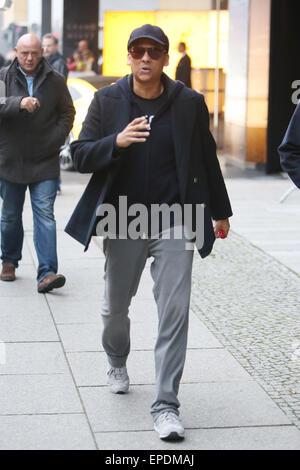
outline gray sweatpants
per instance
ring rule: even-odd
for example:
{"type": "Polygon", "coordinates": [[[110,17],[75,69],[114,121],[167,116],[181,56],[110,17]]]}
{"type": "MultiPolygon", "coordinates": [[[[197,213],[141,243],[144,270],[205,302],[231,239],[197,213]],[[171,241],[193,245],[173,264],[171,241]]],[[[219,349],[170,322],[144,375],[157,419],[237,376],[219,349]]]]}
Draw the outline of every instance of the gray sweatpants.
{"type": "Polygon", "coordinates": [[[154,283],[153,293],[157,305],[159,321],[158,328],[158,335],[155,347],[155,362],[157,389],[156,398],[151,408],[151,413],[154,418],[163,410],[173,410],[176,414],[180,404],[177,397],[185,360],[187,344],[188,321],[191,287],[191,275],[193,259],[193,251],[186,249],[186,240],[167,239],[153,240],[132,240],[104,239],[104,253],[106,258],[105,269],[105,292],[102,307],[102,316],[104,324],[102,342],[110,365],[117,368],[125,366],[130,349],[130,321],[128,313],[132,297],[136,294],[141,276],[148,257],[154,257],[151,267],[151,273],[154,283]]]}

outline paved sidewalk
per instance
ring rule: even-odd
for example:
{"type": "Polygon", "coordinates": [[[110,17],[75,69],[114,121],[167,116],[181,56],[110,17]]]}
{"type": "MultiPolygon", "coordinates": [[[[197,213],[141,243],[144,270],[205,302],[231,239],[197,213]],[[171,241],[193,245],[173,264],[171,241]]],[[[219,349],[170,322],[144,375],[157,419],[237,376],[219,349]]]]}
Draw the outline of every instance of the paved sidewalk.
{"type": "Polygon", "coordinates": [[[67,283],[64,289],[45,295],[36,293],[35,270],[36,260],[32,240],[31,208],[27,199],[24,217],[26,236],[23,258],[16,283],[0,283],[0,353],[0,382],[0,449],[168,449],[300,449],[299,371],[300,355],[296,346],[300,340],[298,298],[300,278],[299,234],[300,226],[299,193],[292,194],[283,206],[278,204],[280,195],[290,186],[288,180],[275,177],[227,179],[227,183],[236,216],[232,221],[233,233],[226,242],[217,241],[214,256],[202,261],[195,256],[189,340],[186,366],[180,390],[181,414],[186,430],[185,442],[171,444],[160,441],[154,431],[149,409],[154,396],[154,367],[153,350],[156,333],[156,310],[151,291],[152,285],[148,264],[130,314],[132,322],[132,350],[128,365],[132,385],[129,394],[122,396],[110,394],[105,386],[106,360],[100,343],[101,329],[99,305],[103,289],[103,254],[95,242],[85,255],[81,246],[64,233],[63,229],[83,189],[84,178],[78,178],[80,184],[73,183],[74,175],[64,177],[63,194],[56,201],[60,271],[67,276],[67,283]],[[293,273],[281,263],[293,268],[293,273]]]}

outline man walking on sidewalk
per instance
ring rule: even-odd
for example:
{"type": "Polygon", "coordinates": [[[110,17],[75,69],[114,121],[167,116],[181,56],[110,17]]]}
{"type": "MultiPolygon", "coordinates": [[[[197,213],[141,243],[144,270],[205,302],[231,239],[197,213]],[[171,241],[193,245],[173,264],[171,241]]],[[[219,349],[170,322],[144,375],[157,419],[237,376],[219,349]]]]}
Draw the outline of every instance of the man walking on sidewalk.
{"type": "Polygon", "coordinates": [[[0,71],[0,79],[5,88],[5,96],[0,101],[0,187],[2,202],[1,227],[1,257],[3,264],[0,279],[4,281],[15,281],[15,271],[21,258],[24,234],[22,220],[22,214],[27,186],[30,192],[34,223],[34,241],[38,259],[38,292],[45,293],[55,288],[62,287],[65,283],[65,277],[57,274],[56,225],[54,214],[54,204],[56,196],[57,180],[59,173],[59,148],[64,142],[72,127],[75,112],[72,100],[63,77],[53,70],[44,59],[40,41],[35,35],[27,34],[19,39],[16,49],[17,56],[11,66],[0,71]]]}
{"type": "MultiPolygon", "coordinates": [[[[111,86],[97,92],[91,105],[78,141],[71,144],[75,168],[82,173],[94,173],[66,229],[69,234],[88,247],[92,235],[103,221],[100,213],[104,202],[114,208],[120,219],[125,215],[120,204],[120,196],[126,197],[130,208],[139,203],[149,211],[156,205],[183,207],[187,204],[204,206],[204,242],[199,248],[201,256],[205,257],[211,252],[215,238],[229,233],[229,218],[232,214],[230,204],[216,154],[216,147],[208,127],[209,119],[203,96],[168,78],[162,71],[169,61],[169,40],[161,29],[151,25],[145,25],[132,32],[128,44],[128,63],[131,67],[132,73],[111,86]],[[214,230],[211,217],[216,220],[214,230]]],[[[111,393],[125,393],[130,389],[126,363],[130,348],[130,323],[128,311],[132,298],[136,293],[147,258],[153,257],[151,272],[154,283],[153,291],[157,306],[159,319],[158,334],[155,350],[157,393],[151,408],[155,428],[161,439],[176,440],[184,438],[184,429],[179,418],[179,402],[177,397],[186,355],[193,250],[187,249],[187,237],[163,236],[160,228],[159,238],[146,230],[137,237],[129,235],[128,217],[125,236],[120,222],[115,237],[113,233],[104,239],[105,267],[105,293],[102,310],[104,327],[102,341],[109,362],[108,381],[111,393]]],[[[168,227],[170,236],[178,228],[173,220],[168,227]]],[[[153,226],[153,218],[149,217],[150,227],[153,226]]]]}

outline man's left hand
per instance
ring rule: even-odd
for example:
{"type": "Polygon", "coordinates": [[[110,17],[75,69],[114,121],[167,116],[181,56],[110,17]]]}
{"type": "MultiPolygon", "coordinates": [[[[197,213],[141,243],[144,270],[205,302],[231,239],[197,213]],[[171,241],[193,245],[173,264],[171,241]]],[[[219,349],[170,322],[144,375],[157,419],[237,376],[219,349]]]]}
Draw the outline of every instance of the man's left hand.
{"type": "Polygon", "coordinates": [[[215,235],[217,239],[220,238],[221,238],[220,231],[223,231],[226,236],[222,238],[226,238],[228,235],[230,228],[230,227],[229,219],[221,220],[220,220],[216,221],[214,229],[215,235]]]}

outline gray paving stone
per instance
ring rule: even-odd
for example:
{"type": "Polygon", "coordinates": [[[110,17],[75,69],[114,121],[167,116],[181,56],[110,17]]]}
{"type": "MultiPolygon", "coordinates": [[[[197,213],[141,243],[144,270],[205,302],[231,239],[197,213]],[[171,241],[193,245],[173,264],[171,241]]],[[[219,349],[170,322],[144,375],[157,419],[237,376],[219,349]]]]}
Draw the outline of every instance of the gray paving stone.
{"type": "Polygon", "coordinates": [[[46,415],[24,416],[0,416],[0,428],[6,431],[1,433],[0,438],[0,450],[95,450],[96,448],[93,438],[86,419],[85,415],[77,414],[79,415],[46,415]]]}
{"type": "Polygon", "coordinates": [[[210,383],[187,385],[183,385],[181,389],[182,403],[186,405],[184,410],[186,422],[192,427],[206,427],[251,426],[274,425],[291,424],[291,422],[280,409],[254,381],[242,382],[238,383],[210,383]],[[196,426],[191,424],[196,416],[196,426]]]}
{"type": "MultiPolygon", "coordinates": [[[[282,251],[282,240],[273,241],[272,239],[270,240],[266,240],[262,242],[260,242],[260,246],[264,251],[268,251],[270,255],[273,251],[282,251]]],[[[300,241],[296,241],[291,238],[290,240],[288,239],[285,240],[285,245],[286,249],[289,253],[294,252],[296,253],[300,251],[300,241]]]]}
{"type": "Polygon", "coordinates": [[[292,392],[300,382],[298,357],[300,341],[299,293],[300,278],[286,267],[267,254],[253,246],[246,240],[232,232],[230,237],[223,246],[216,245],[213,257],[206,262],[205,267],[201,262],[195,261],[193,276],[194,290],[192,298],[192,309],[211,331],[249,373],[286,412],[289,408],[294,414],[292,422],[300,427],[300,415],[294,404],[292,392]],[[228,276],[221,278],[217,275],[220,269],[224,269],[228,276]],[[219,297],[214,296],[217,290],[219,297]],[[214,279],[213,286],[210,279],[214,279]],[[229,296],[233,300],[229,303],[229,296]]]}
{"type": "MultiPolygon", "coordinates": [[[[225,242],[217,241],[212,256],[205,260],[195,257],[193,288],[188,357],[180,395],[183,422],[187,428],[187,438],[182,448],[255,449],[258,444],[267,449],[297,449],[298,431],[286,423],[299,423],[300,410],[299,403],[300,384],[297,342],[300,338],[299,321],[299,281],[287,268],[249,243],[253,242],[299,273],[300,192],[294,192],[284,204],[279,204],[279,198],[289,185],[289,181],[266,177],[258,180],[228,180],[228,187],[233,196],[235,217],[231,221],[232,227],[247,238],[242,238],[233,233],[225,242]],[[244,378],[239,376],[241,369],[228,353],[229,351],[244,369],[244,378]],[[200,348],[216,348],[206,352],[200,348]],[[283,413],[272,400],[282,407],[283,413]]],[[[64,422],[61,413],[79,413],[83,411],[62,355],[56,355],[60,349],[48,304],[58,325],[64,347],[70,351],[69,357],[78,381],[87,384],[100,383],[106,373],[98,374],[105,363],[101,345],[101,323],[98,310],[103,291],[102,273],[104,258],[97,239],[85,254],[82,247],[62,230],[83,190],[82,185],[64,186],[63,196],[57,199],[56,208],[60,270],[68,276],[65,288],[42,297],[36,293],[36,256],[32,239],[32,216],[28,196],[25,205],[24,219],[26,231],[23,257],[16,284],[0,283],[0,341],[6,340],[7,363],[0,370],[0,388],[5,398],[0,404],[0,413],[59,413],[51,416],[0,416],[0,441],[3,434],[7,436],[5,443],[9,446],[12,435],[16,446],[28,443],[29,448],[60,447],[80,448],[80,434],[82,429],[82,446],[90,446],[85,420],[74,422],[80,415],[73,415],[64,422]],[[96,351],[91,354],[77,351],[96,351]],[[57,428],[57,436],[50,431],[57,428]],[[36,344],[24,344],[33,340],[36,344]]],[[[152,292],[152,281],[149,269],[152,260],[148,260],[139,291],[130,310],[132,322],[132,351],[129,361],[133,382],[149,384],[133,386],[126,397],[117,397],[108,393],[106,387],[79,388],[104,448],[114,441],[121,447],[129,448],[133,443],[157,449],[164,445],[153,431],[149,409],[155,395],[154,372],[153,349],[156,337],[157,314],[152,292]]]]}
{"type": "MultiPolygon", "coordinates": [[[[37,294],[37,289],[36,272],[35,268],[30,264],[23,264],[17,269],[16,274],[17,278],[16,281],[11,283],[0,281],[0,298],[9,298],[26,297],[30,293],[34,297],[41,294],[37,294]]],[[[9,303],[9,301],[6,302],[9,303]]]]}
{"type": "MultiPolygon", "coordinates": [[[[290,420],[284,414],[255,382],[248,381],[239,383],[215,383],[181,384],[179,398],[182,404],[182,421],[185,427],[192,428],[239,427],[291,424],[290,420]]],[[[143,386],[133,386],[127,395],[114,395],[109,392],[106,387],[81,388],[80,392],[86,408],[94,432],[112,432],[141,431],[152,430],[152,419],[149,414],[151,404],[155,398],[155,387],[148,385],[143,386]]]]}
{"type": "MultiPolygon", "coordinates": [[[[105,272],[99,267],[91,267],[93,266],[83,267],[80,262],[80,269],[75,269],[71,267],[66,267],[64,270],[64,274],[67,280],[66,288],[71,289],[75,289],[81,291],[90,291],[101,292],[101,285],[105,283],[103,277],[105,272]]],[[[104,260],[99,260],[99,264],[104,264],[104,260]]],[[[78,267],[78,261],[77,264],[78,267]]]]}
{"type": "Polygon", "coordinates": [[[189,327],[188,338],[188,348],[221,348],[222,346],[218,340],[209,330],[199,319],[191,310],[190,313],[189,327]]]}
{"type": "Polygon", "coordinates": [[[156,450],[173,451],[194,450],[300,450],[300,431],[294,426],[271,426],[269,427],[253,427],[222,429],[186,429],[185,436],[185,440],[181,442],[169,443],[160,440],[155,431],[123,432],[114,433],[110,432],[96,433],[96,437],[98,444],[100,450],[156,450]]]}
{"type": "MultiPolygon", "coordinates": [[[[244,370],[232,357],[226,350],[222,349],[197,350],[191,349],[187,351],[186,363],[181,383],[222,382],[240,381],[251,380],[249,376],[244,370]]],[[[106,385],[106,380],[107,362],[105,353],[97,352],[99,353],[69,353],[68,357],[78,386],[100,386],[106,385]]],[[[143,384],[155,384],[154,355],[153,351],[132,351],[129,356],[127,364],[131,383],[132,385],[143,384]]]]}
{"type": "Polygon", "coordinates": [[[0,340],[6,342],[22,342],[35,341],[39,342],[46,341],[54,342],[59,340],[57,334],[56,329],[48,309],[38,299],[37,303],[33,297],[32,302],[32,306],[27,297],[23,303],[15,300],[6,304],[4,313],[2,309],[0,315],[1,327],[0,340]]]}
{"type": "Polygon", "coordinates": [[[27,296],[21,297],[14,297],[13,299],[9,299],[6,297],[0,297],[0,319],[7,315],[11,316],[15,314],[26,314],[31,313],[45,315],[49,314],[49,309],[44,295],[39,294],[33,295],[28,296],[28,291],[24,290],[24,294],[27,294],[27,296]]]}
{"type": "Polygon", "coordinates": [[[59,308],[63,302],[68,303],[68,302],[81,301],[83,300],[87,303],[91,301],[96,301],[100,299],[103,295],[104,289],[104,285],[102,282],[94,283],[92,287],[86,282],[81,285],[78,283],[75,284],[67,279],[65,286],[61,289],[54,290],[47,294],[47,298],[51,306],[55,306],[59,308]],[[83,284],[85,286],[83,289],[83,284]]]}
{"type": "Polygon", "coordinates": [[[135,386],[130,389],[130,393],[123,395],[119,395],[111,394],[106,387],[94,388],[81,388],[80,393],[91,425],[94,432],[109,432],[153,430],[153,422],[150,413],[150,407],[154,398],[155,390],[155,386],[135,386]]]}
{"type": "Polygon", "coordinates": [[[99,273],[100,279],[102,275],[103,277],[103,272],[105,260],[101,257],[84,257],[80,259],[80,266],[79,264],[79,260],[75,258],[76,259],[65,259],[61,257],[59,259],[59,269],[63,274],[66,270],[71,271],[72,274],[77,271],[78,271],[80,274],[81,270],[90,269],[96,270],[98,276],[99,273]]]}
{"type": "Polygon", "coordinates": [[[66,303],[62,298],[60,302],[56,301],[53,302],[53,297],[48,296],[48,299],[51,310],[56,323],[57,324],[73,324],[92,323],[96,323],[101,322],[100,310],[100,299],[96,300],[97,299],[91,300],[87,299],[83,300],[78,299],[76,300],[69,299],[66,303]]]}
{"type": "Polygon", "coordinates": [[[69,375],[28,375],[0,376],[0,382],[1,396],[6,398],[0,401],[0,415],[35,414],[49,413],[53,414],[70,413],[82,413],[83,410],[74,385],[69,375]]]}
{"type": "Polygon", "coordinates": [[[66,360],[61,347],[60,343],[10,343],[5,345],[6,353],[6,360],[5,364],[0,364],[0,375],[33,374],[42,374],[46,375],[51,374],[65,374],[69,372],[66,360]]]}
{"type": "Polygon", "coordinates": [[[59,332],[64,348],[68,352],[91,351],[98,351],[102,350],[101,341],[101,326],[100,321],[96,323],[78,324],[62,324],[58,325],[59,332]]]}
{"type": "Polygon", "coordinates": [[[102,297],[104,289],[104,282],[100,280],[94,283],[87,278],[81,281],[83,282],[72,280],[72,275],[68,275],[68,272],[64,271],[64,275],[66,276],[66,283],[63,289],[53,290],[48,294],[48,298],[53,298],[53,304],[56,300],[61,302],[79,300],[85,299],[86,303],[90,301],[98,300],[102,297]]]}

